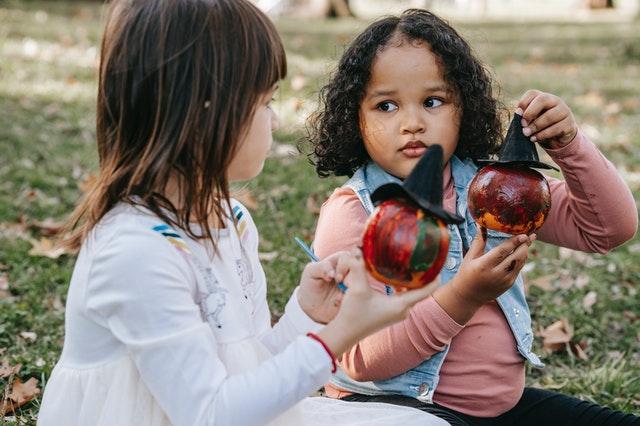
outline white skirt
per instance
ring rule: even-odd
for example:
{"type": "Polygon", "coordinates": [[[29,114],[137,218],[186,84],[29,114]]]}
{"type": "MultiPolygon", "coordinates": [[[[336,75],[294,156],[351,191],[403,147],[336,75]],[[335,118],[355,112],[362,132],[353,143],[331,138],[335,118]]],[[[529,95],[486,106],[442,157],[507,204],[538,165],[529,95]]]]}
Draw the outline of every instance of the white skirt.
{"type": "MultiPolygon", "coordinates": [[[[126,355],[102,365],[84,369],[78,369],[57,365],[51,375],[39,415],[38,424],[44,426],[54,425],[131,426],[171,426],[170,422],[142,380],[132,359],[126,355]],[[50,412],[45,407],[56,408],[50,412]]],[[[449,425],[446,421],[412,408],[379,403],[349,402],[321,397],[308,397],[271,422],[269,426],[335,426],[358,425],[377,426],[406,425],[428,425],[432,426],[449,425]]],[[[219,354],[230,374],[240,373],[259,364],[272,355],[256,338],[219,345],[219,354]]]]}

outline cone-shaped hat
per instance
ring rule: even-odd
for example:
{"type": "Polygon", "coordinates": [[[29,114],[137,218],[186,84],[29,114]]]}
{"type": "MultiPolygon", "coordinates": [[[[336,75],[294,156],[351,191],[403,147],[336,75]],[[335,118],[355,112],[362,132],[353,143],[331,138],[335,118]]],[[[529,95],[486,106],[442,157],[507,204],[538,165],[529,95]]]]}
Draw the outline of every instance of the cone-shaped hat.
{"type": "Polygon", "coordinates": [[[447,223],[461,223],[465,220],[458,215],[447,212],[442,208],[443,194],[443,154],[442,147],[436,144],[430,146],[407,178],[401,184],[395,183],[384,184],[374,191],[371,198],[375,205],[392,198],[405,198],[411,200],[421,208],[447,223]]]}
{"type": "Polygon", "coordinates": [[[481,164],[502,163],[521,164],[528,167],[535,168],[553,169],[558,170],[556,167],[542,162],[540,160],[534,143],[529,140],[523,133],[521,124],[522,116],[515,113],[501,147],[498,160],[482,159],[477,162],[481,164]]]}

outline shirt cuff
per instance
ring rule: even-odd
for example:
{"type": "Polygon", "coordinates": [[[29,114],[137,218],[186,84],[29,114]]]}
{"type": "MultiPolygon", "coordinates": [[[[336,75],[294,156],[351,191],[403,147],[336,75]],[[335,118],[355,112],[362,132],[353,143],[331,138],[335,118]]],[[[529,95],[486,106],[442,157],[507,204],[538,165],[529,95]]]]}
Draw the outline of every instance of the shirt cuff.
{"type": "Polygon", "coordinates": [[[454,336],[460,332],[465,326],[457,323],[438,303],[435,298],[431,297],[424,302],[432,306],[430,310],[433,314],[434,320],[434,324],[438,325],[442,335],[449,336],[454,336]]]}
{"type": "Polygon", "coordinates": [[[544,148],[545,150],[554,161],[560,162],[564,159],[572,155],[580,150],[584,142],[588,142],[588,138],[579,130],[572,141],[563,147],[554,149],[550,148],[544,148]]]}
{"type": "Polygon", "coordinates": [[[296,287],[285,308],[285,315],[282,317],[287,319],[298,332],[300,334],[305,334],[308,332],[316,332],[323,328],[324,325],[316,322],[304,312],[299,303],[298,296],[299,287],[296,287]]]}

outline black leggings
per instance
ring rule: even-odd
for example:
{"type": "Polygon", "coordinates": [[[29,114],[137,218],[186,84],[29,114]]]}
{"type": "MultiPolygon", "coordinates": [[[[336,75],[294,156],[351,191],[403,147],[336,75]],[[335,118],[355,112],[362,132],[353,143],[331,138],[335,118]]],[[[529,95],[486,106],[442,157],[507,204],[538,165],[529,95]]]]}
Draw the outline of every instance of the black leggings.
{"type": "Polygon", "coordinates": [[[485,418],[469,416],[436,404],[427,404],[413,398],[395,395],[371,396],[356,394],[344,397],[343,400],[365,402],[377,402],[414,407],[437,416],[447,421],[453,426],[567,426],[574,425],[578,426],[587,425],[618,426],[640,426],[640,417],[607,408],[593,403],[555,392],[533,388],[525,388],[523,395],[515,407],[500,416],[493,418],[485,418]]]}

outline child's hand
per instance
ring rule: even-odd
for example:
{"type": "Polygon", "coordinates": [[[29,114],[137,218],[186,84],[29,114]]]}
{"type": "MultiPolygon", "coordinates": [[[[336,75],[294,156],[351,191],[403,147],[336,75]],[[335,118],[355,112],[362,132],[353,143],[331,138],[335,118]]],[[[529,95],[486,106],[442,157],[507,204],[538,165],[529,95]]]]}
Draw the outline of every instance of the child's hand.
{"type": "Polygon", "coordinates": [[[524,135],[530,137],[530,141],[540,143],[543,147],[555,149],[560,148],[568,144],[575,138],[578,128],[574,117],[570,109],[562,99],[552,94],[546,93],[536,90],[528,90],[519,101],[516,113],[523,116],[522,123],[524,135]]]}
{"type": "Polygon", "coordinates": [[[298,302],[305,313],[315,321],[324,324],[328,323],[337,313],[344,294],[338,287],[337,283],[340,282],[349,271],[348,263],[352,255],[350,253],[342,251],[333,254],[315,263],[311,263],[307,264],[303,271],[300,282],[300,287],[298,291],[298,302]]]}
{"type": "MultiPolygon", "coordinates": [[[[437,284],[430,284],[420,289],[407,291],[389,296],[373,289],[369,283],[360,251],[355,250],[339,264],[349,270],[344,279],[348,289],[342,298],[339,311],[333,320],[322,330],[318,334],[338,356],[363,338],[387,326],[405,318],[411,307],[431,294],[437,284]]],[[[337,280],[343,270],[339,270],[336,275],[337,280]]]]}
{"type": "Polygon", "coordinates": [[[447,313],[459,324],[465,324],[482,305],[495,299],[511,287],[527,258],[529,247],[535,239],[535,234],[529,235],[519,235],[512,237],[488,252],[484,253],[486,241],[482,232],[478,232],[469,250],[465,256],[458,272],[449,285],[442,287],[434,294],[434,298],[447,313]]]}

